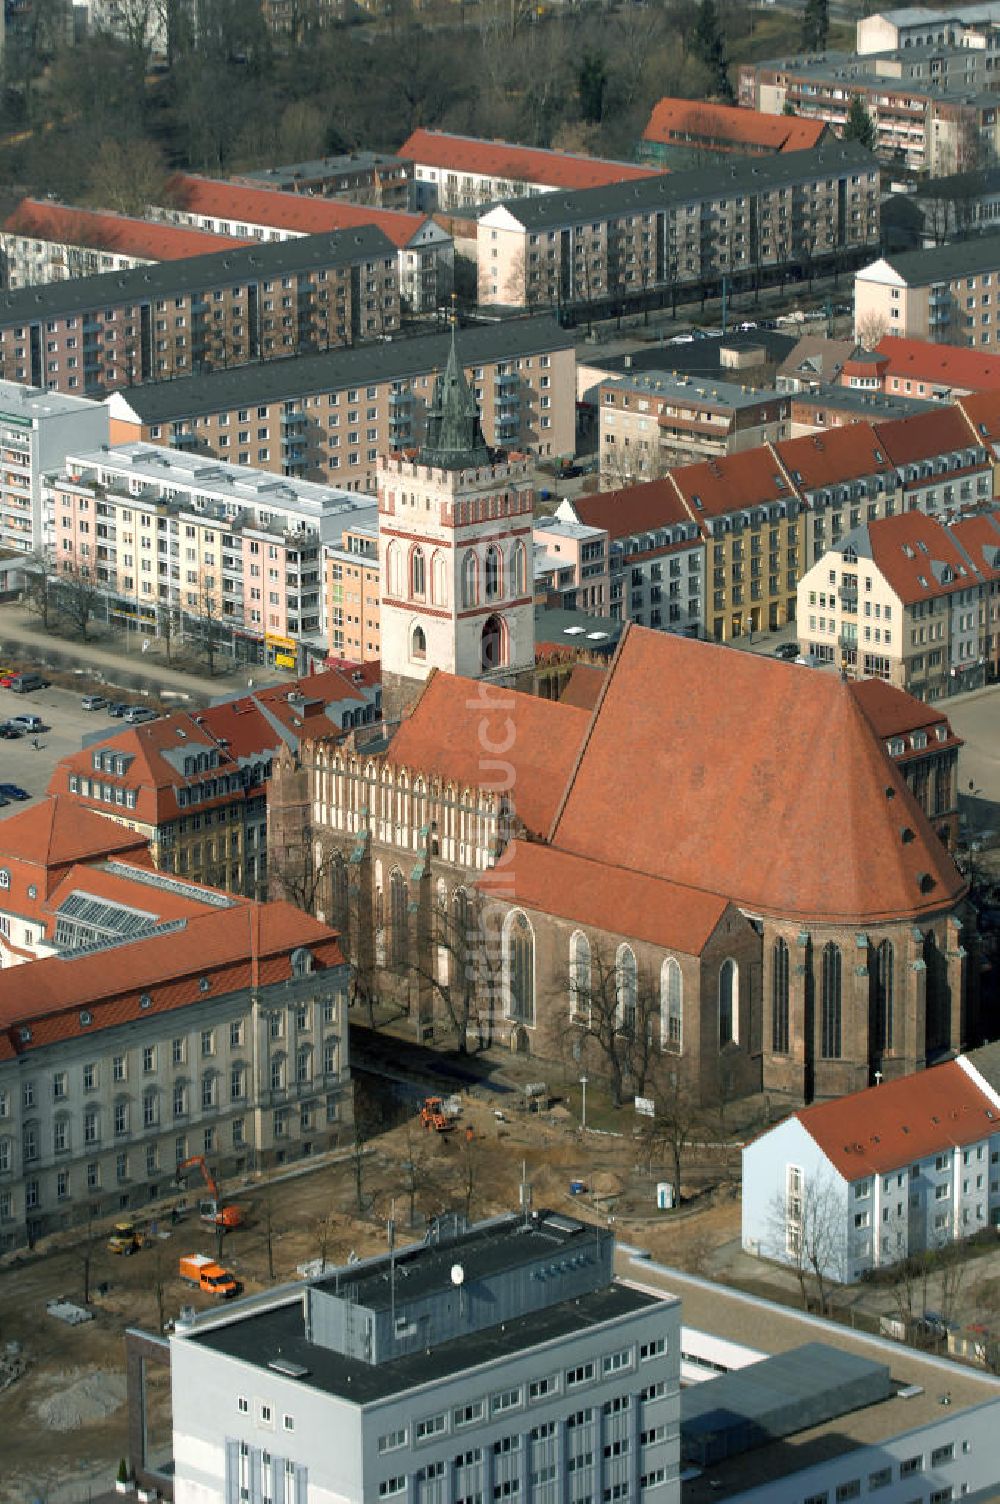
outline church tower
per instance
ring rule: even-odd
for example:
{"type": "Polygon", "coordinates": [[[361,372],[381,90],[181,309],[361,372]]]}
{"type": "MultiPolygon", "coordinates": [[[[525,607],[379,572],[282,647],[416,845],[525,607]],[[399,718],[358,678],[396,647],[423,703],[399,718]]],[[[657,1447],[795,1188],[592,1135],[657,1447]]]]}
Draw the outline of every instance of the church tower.
{"type": "Polygon", "coordinates": [[[396,720],[415,699],[433,667],[473,679],[513,685],[534,668],[534,620],[532,590],[532,523],[534,495],[526,456],[488,449],[483,437],[476,401],[458,358],[454,326],[446,369],[437,382],[424,445],[417,453],[393,454],[379,460],[378,475],[382,706],[386,721],[396,720]]]}

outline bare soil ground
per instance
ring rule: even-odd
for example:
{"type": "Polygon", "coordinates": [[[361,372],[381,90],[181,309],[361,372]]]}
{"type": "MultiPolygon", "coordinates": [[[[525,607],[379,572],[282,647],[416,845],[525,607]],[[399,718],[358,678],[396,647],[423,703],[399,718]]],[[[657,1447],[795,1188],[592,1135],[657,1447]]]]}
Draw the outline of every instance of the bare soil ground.
{"type": "MultiPolygon", "coordinates": [[[[656,1215],[655,1181],[670,1177],[665,1165],[649,1159],[632,1138],[590,1133],[581,1137],[568,1113],[496,1121],[492,1102],[468,1097],[459,1128],[448,1136],[428,1133],[414,1120],[371,1138],[359,1169],[363,1216],[358,1213],[358,1163],[353,1153],[337,1161],[298,1166],[285,1178],[246,1188],[247,1225],[227,1235],[222,1256],[251,1293],[296,1276],[297,1266],[318,1257],[341,1263],[352,1251],[362,1256],[386,1247],[386,1219],[394,1215],[400,1240],[421,1236],[427,1217],[455,1208],[477,1218],[517,1207],[522,1173],[536,1205],[614,1221],[620,1238],[649,1248],[663,1260],[699,1269],[712,1250],[738,1236],[739,1206],[728,1181],[715,1192],[704,1188],[726,1177],[717,1162],[691,1163],[691,1202],[678,1213],[656,1215]],[[572,1179],[585,1182],[587,1194],[570,1196],[572,1179]]],[[[90,1277],[92,1322],[70,1328],[46,1314],[46,1301],[56,1296],[83,1301],[86,1235],[55,1241],[0,1269],[0,1344],[19,1342],[28,1365],[25,1376],[0,1395],[0,1429],[4,1438],[0,1501],[71,1501],[111,1488],[119,1457],[128,1449],[122,1335],[129,1325],[156,1331],[161,1314],[171,1320],[186,1303],[203,1310],[212,1302],[177,1278],[178,1257],[185,1252],[215,1252],[215,1234],[191,1216],[171,1227],[168,1203],[150,1207],[159,1233],[142,1252],[125,1259],[106,1253],[107,1228],[94,1229],[90,1277]]],[[[170,1435],[165,1394],[156,1429],[170,1435]]]]}

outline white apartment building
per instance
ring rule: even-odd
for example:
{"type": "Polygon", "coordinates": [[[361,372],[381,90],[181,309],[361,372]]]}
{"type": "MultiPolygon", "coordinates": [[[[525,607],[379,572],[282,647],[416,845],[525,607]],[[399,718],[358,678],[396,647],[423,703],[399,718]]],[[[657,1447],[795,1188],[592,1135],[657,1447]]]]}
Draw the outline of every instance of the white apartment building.
{"type": "Polygon", "coordinates": [[[134,443],[115,448],[74,452],[66,457],[62,471],[46,478],[44,547],[57,575],[66,563],[93,571],[106,602],[108,618],[148,636],[178,635],[208,617],[240,659],[294,667],[299,643],[311,644],[322,657],[328,637],[321,562],[324,543],[338,543],[355,514],[370,515],[374,498],[295,478],[287,478],[152,444],[134,443]]]}
{"type": "Polygon", "coordinates": [[[74,448],[94,448],[109,441],[109,412],[103,405],[84,398],[0,380],[0,546],[28,554],[43,547],[42,476],[62,464],[67,453],[74,448]]]}
{"type": "Polygon", "coordinates": [[[923,700],[934,701],[996,679],[1000,654],[1000,512],[993,509],[960,515],[949,522],[914,511],[878,520],[851,531],[808,570],[798,585],[797,621],[803,650],[838,666],[851,677],[879,677],[923,700]]]}

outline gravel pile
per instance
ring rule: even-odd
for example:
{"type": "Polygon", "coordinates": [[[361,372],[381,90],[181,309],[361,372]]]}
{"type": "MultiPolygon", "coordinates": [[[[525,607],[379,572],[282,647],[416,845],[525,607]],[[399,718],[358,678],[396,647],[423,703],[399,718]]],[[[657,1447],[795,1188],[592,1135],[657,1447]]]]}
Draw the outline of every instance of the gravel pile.
{"type": "Polygon", "coordinates": [[[93,1370],[67,1376],[67,1381],[59,1391],[38,1402],[35,1408],[36,1415],[45,1427],[54,1431],[68,1431],[101,1421],[121,1407],[126,1397],[126,1381],[124,1375],[100,1370],[93,1370]]]}

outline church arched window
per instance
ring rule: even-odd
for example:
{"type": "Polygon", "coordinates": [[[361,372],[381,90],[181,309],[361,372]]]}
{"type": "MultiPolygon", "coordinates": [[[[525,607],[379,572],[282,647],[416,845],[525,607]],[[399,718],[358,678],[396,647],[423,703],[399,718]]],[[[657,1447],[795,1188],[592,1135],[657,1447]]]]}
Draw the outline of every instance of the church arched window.
{"type": "Polygon", "coordinates": [[[733,959],[727,958],[720,967],[718,985],[719,1042],[721,1047],[738,1040],[738,976],[737,965],[733,959]]]}
{"type": "Polygon", "coordinates": [[[774,943],[772,954],[772,1051],[778,1054],[787,1054],[789,1050],[789,955],[787,942],[779,936],[774,943]]]}
{"type": "Polygon", "coordinates": [[[635,955],[630,946],[624,943],[619,946],[616,958],[616,1007],[618,1028],[625,1035],[631,1037],[635,1035],[637,1015],[637,967],[635,955]]]}
{"type": "Polygon", "coordinates": [[[513,545],[511,552],[511,585],[512,593],[516,596],[521,596],[525,594],[527,587],[527,553],[523,541],[519,540],[513,545]]]}
{"type": "Polygon", "coordinates": [[[680,966],[675,957],[669,957],[663,963],[661,970],[661,1048],[677,1053],[681,1053],[683,1041],[683,978],[680,966]]]}
{"type": "Polygon", "coordinates": [[[470,550],[465,555],[462,567],[462,581],[463,605],[467,607],[475,606],[478,602],[478,563],[475,553],[470,550]]]}
{"type": "Polygon", "coordinates": [[[446,556],[442,551],[438,550],[432,555],[431,576],[432,600],[435,605],[443,606],[448,604],[447,568],[446,556]]]}
{"type": "Polygon", "coordinates": [[[821,992],[821,1054],[824,1059],[840,1059],[842,1052],[842,959],[840,949],[832,941],[824,946],[822,957],[821,992]]]}
{"type": "Polygon", "coordinates": [[[592,966],[591,947],[587,936],[581,931],[575,931],[570,940],[570,1018],[579,1019],[586,1023],[590,1022],[592,996],[592,966]]]}
{"type": "Polygon", "coordinates": [[[386,559],[386,569],[388,585],[388,589],[390,596],[397,598],[401,595],[401,551],[399,545],[394,541],[390,541],[387,548],[386,559]]]}
{"type": "Polygon", "coordinates": [[[416,546],[411,553],[410,565],[411,575],[410,585],[412,598],[423,599],[426,595],[426,562],[423,550],[416,546]]]}
{"type": "Polygon", "coordinates": [[[506,987],[507,1017],[529,1026],[534,1025],[534,936],[526,916],[521,911],[512,911],[505,920],[503,955],[506,987]]]}
{"type": "Polygon", "coordinates": [[[494,545],[490,545],[487,549],[485,559],[485,600],[490,601],[498,599],[502,589],[502,568],[500,550],[494,545]]]}
{"type": "Polygon", "coordinates": [[[419,661],[426,660],[427,645],[425,632],[421,624],[415,624],[412,630],[411,637],[411,659],[419,661]]]}

